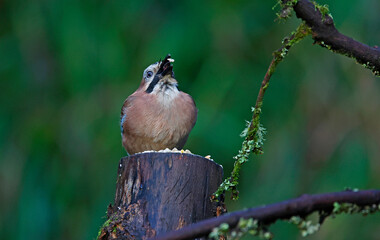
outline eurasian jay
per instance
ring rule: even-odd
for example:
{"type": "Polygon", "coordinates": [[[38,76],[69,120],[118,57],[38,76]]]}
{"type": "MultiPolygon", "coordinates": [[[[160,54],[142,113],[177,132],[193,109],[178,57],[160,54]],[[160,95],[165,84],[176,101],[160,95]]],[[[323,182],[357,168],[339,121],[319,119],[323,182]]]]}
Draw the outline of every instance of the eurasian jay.
{"type": "Polygon", "coordinates": [[[197,109],[194,101],[191,96],[183,92],[178,89],[178,84],[174,76],[172,63],[175,60],[168,54],[163,61],[156,62],[145,69],[141,83],[138,89],[124,101],[121,111],[120,123],[121,127],[122,143],[129,155],[148,150],[160,150],[168,148],[173,148],[182,149],[189,135],[197,120],[197,109]]]}

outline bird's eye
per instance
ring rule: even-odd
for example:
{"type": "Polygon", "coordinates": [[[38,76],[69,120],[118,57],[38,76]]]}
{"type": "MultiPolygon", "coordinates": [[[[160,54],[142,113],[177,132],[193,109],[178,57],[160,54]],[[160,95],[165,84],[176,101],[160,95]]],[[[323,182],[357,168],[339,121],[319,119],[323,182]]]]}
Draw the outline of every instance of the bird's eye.
{"type": "Polygon", "coordinates": [[[148,71],[146,75],[147,78],[149,78],[153,76],[153,72],[152,71],[148,71]]]}

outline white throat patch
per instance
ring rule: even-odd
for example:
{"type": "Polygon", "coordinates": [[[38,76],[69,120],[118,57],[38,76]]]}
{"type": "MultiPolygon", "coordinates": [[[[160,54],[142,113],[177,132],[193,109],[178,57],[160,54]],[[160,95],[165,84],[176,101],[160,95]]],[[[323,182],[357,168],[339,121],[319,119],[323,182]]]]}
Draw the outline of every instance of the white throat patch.
{"type": "Polygon", "coordinates": [[[157,99],[161,104],[165,106],[169,106],[171,105],[173,100],[176,98],[179,93],[179,91],[176,85],[177,84],[165,84],[161,82],[159,82],[155,87],[152,93],[156,95],[157,97],[157,99]]]}

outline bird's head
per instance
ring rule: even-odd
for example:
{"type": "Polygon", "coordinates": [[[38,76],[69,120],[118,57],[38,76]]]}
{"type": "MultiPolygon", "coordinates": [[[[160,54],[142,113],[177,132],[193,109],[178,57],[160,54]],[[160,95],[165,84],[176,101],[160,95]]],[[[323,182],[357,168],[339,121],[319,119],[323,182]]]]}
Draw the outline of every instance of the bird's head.
{"type": "Polygon", "coordinates": [[[174,59],[172,59],[169,53],[162,62],[161,60],[151,65],[144,70],[143,77],[140,87],[144,91],[149,94],[156,94],[161,92],[164,93],[167,91],[178,91],[176,78],[175,80],[174,75],[172,62],[174,62],[174,59]]]}

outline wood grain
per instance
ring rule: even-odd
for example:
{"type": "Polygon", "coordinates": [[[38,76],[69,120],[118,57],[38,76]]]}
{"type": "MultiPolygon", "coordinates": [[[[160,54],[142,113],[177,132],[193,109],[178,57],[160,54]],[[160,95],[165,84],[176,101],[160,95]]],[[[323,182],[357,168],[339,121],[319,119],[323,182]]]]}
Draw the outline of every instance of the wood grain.
{"type": "Polygon", "coordinates": [[[197,155],[182,153],[166,153],[152,152],[132,155],[121,159],[119,164],[116,191],[114,205],[108,208],[108,221],[101,230],[99,239],[146,239],[170,231],[179,229],[187,225],[215,216],[216,204],[210,201],[210,197],[220,184],[223,176],[223,168],[211,160],[197,155]]]}

